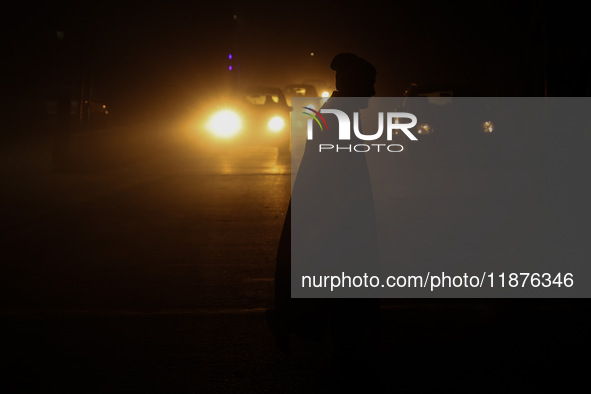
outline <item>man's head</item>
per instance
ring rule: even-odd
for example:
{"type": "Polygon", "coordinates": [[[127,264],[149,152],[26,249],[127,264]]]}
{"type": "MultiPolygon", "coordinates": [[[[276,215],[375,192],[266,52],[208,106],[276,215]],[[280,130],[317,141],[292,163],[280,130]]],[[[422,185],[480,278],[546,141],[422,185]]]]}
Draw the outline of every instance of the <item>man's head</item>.
{"type": "Polygon", "coordinates": [[[376,70],[374,66],[364,59],[351,53],[342,53],[335,56],[331,63],[331,69],[336,71],[335,81],[337,90],[340,96],[351,97],[370,97],[375,95],[375,90],[374,86],[376,79],[376,70]]]}

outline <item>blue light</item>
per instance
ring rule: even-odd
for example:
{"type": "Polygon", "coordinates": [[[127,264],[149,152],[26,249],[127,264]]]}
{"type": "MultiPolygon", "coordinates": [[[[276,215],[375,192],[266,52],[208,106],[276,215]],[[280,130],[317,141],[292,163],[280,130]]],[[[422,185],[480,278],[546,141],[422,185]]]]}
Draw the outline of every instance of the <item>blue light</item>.
{"type": "Polygon", "coordinates": [[[229,60],[232,60],[233,57],[232,54],[229,54],[228,57],[229,60]]]}
{"type": "Polygon", "coordinates": [[[231,65],[227,68],[231,71],[232,71],[233,67],[231,65]]]}

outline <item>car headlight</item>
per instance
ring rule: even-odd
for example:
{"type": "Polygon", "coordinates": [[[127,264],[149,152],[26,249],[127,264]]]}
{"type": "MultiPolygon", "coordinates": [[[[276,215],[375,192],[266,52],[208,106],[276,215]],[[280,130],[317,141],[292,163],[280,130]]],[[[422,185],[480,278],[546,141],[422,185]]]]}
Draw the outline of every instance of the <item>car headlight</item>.
{"type": "Polygon", "coordinates": [[[423,135],[425,135],[433,133],[433,129],[430,125],[425,123],[422,123],[418,125],[417,133],[423,135]]]}
{"type": "Polygon", "coordinates": [[[240,130],[242,126],[242,122],[240,116],[235,112],[231,110],[221,110],[212,115],[207,125],[208,130],[213,134],[218,137],[225,138],[229,138],[237,134],[240,130]]]}
{"type": "Polygon", "coordinates": [[[494,130],[494,125],[492,121],[486,121],[482,123],[484,133],[492,133],[494,130]]]}
{"type": "Polygon", "coordinates": [[[268,123],[268,127],[271,131],[275,132],[279,132],[280,131],[284,128],[285,124],[285,122],[283,118],[279,116],[275,116],[270,119],[268,123]]]}

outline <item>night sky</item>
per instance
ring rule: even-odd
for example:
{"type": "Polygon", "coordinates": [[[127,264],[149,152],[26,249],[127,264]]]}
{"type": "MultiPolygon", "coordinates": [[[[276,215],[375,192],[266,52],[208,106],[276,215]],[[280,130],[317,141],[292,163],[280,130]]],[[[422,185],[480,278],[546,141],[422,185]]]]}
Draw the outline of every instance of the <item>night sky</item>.
{"type": "Polygon", "coordinates": [[[544,2],[475,2],[471,8],[462,3],[434,1],[422,2],[335,1],[331,2],[196,2],[192,1],[132,2],[92,2],[55,2],[39,5],[19,4],[6,18],[3,35],[5,40],[4,111],[13,112],[23,107],[22,100],[46,99],[58,84],[80,85],[80,80],[92,80],[93,99],[108,103],[123,112],[163,112],[179,110],[199,101],[216,89],[227,75],[228,53],[234,53],[234,69],[242,84],[264,84],[282,86],[309,78],[320,78],[332,83],[333,73],[329,67],[331,58],[339,52],[354,52],[374,63],[378,71],[377,96],[398,96],[411,83],[469,83],[485,96],[589,95],[589,44],[582,11],[564,4],[558,10],[544,2]]]}

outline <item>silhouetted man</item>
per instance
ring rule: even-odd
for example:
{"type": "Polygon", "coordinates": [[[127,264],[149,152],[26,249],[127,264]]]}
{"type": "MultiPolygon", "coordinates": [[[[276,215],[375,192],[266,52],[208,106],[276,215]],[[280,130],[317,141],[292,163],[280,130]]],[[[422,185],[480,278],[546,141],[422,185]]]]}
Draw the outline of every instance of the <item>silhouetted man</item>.
{"type": "MultiPolygon", "coordinates": [[[[376,270],[378,265],[376,224],[372,190],[365,155],[361,153],[345,154],[322,154],[318,152],[318,143],[338,143],[338,124],[336,118],[327,116],[328,127],[326,131],[316,130],[314,136],[314,143],[309,139],[296,179],[278,250],[275,283],[275,311],[271,311],[268,316],[277,344],[283,352],[289,353],[289,333],[308,339],[322,339],[330,326],[334,358],[342,372],[355,372],[361,357],[361,342],[364,331],[368,326],[376,329],[379,300],[375,298],[353,299],[346,298],[332,299],[291,299],[291,252],[292,238],[298,240],[297,245],[305,245],[304,260],[312,266],[336,275],[343,271],[351,275],[376,270]],[[292,201],[297,201],[297,217],[291,218],[292,201]],[[297,221],[300,225],[293,227],[298,230],[292,233],[292,225],[297,221]]],[[[350,114],[366,108],[370,97],[375,95],[376,70],[369,62],[353,54],[346,53],[335,56],[331,64],[331,69],[335,70],[336,90],[322,108],[335,108],[350,114]],[[346,101],[338,99],[352,96],[357,99],[346,101]]]]}

